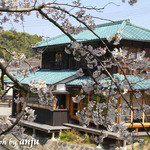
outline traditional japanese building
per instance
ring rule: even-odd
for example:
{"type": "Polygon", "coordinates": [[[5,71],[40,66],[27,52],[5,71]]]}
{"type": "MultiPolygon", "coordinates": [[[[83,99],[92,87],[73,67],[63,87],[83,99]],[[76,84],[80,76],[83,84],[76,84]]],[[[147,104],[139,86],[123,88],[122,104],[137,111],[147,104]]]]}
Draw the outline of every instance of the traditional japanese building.
{"type": "MultiPolygon", "coordinates": [[[[27,86],[31,80],[39,81],[40,80],[45,80],[47,85],[54,85],[55,89],[53,92],[54,96],[58,99],[57,105],[52,112],[49,109],[47,105],[41,105],[38,101],[38,97],[34,94],[30,94],[29,101],[27,105],[35,109],[35,112],[37,115],[35,122],[43,123],[55,126],[61,125],[64,123],[78,123],[79,118],[75,115],[78,110],[81,110],[88,105],[88,103],[91,99],[97,102],[106,102],[107,98],[102,96],[100,97],[90,92],[79,104],[73,103],[72,98],[78,94],[80,94],[81,86],[82,82],[86,83],[87,80],[89,80],[89,77],[83,62],[82,61],[78,62],[74,60],[73,56],[66,54],[64,50],[67,45],[71,42],[67,36],[63,34],[46,40],[36,44],[35,49],[43,51],[41,63],[41,67],[35,74],[31,73],[30,76],[24,79],[18,77],[17,79],[21,81],[21,83],[27,86]],[[80,78],[76,76],[76,72],[79,68],[83,68],[85,75],[84,77],[80,78]]],[[[146,51],[146,57],[150,57],[150,30],[130,23],[130,20],[121,20],[123,21],[112,22],[98,25],[94,31],[107,43],[109,48],[113,50],[114,45],[109,44],[106,39],[109,35],[111,37],[115,35],[118,31],[123,30],[121,35],[122,39],[120,45],[116,46],[128,50],[128,53],[132,53],[132,58],[137,58],[140,52],[144,50],[146,51]]],[[[81,42],[86,45],[91,45],[96,48],[102,45],[102,44],[89,30],[85,30],[77,35],[72,35],[77,41],[81,42]]],[[[123,68],[128,78],[131,83],[135,83],[135,88],[143,93],[144,91],[150,89],[150,80],[142,80],[142,78],[136,77],[132,75],[132,71],[127,69],[128,68],[123,68]]],[[[125,115],[122,113],[120,117],[112,118],[118,123],[124,121],[126,126],[130,127],[133,120],[133,127],[138,128],[143,127],[138,121],[133,119],[133,112],[131,111],[125,115]]],[[[131,105],[132,108],[136,109],[137,105],[133,96],[133,93],[129,91],[125,96],[131,105]]],[[[118,73],[120,73],[119,78],[120,84],[125,79],[121,72],[117,67],[114,67],[109,69],[114,76],[118,73]]],[[[147,94],[143,94],[142,99],[138,99],[139,104],[146,104],[150,105],[150,98],[147,94]]],[[[15,116],[19,113],[21,105],[14,103],[13,99],[12,112],[12,116],[15,116]]],[[[147,114],[146,118],[143,112],[142,124],[143,123],[145,127],[150,127],[150,114],[147,114]]],[[[121,97],[118,100],[118,104],[124,103],[121,97]]],[[[110,57],[107,53],[105,57],[110,57]]],[[[14,98],[16,93],[14,89],[14,98]]],[[[91,126],[93,123],[91,118],[91,120],[91,126]]],[[[109,78],[106,79],[110,82],[109,78]]],[[[12,82],[7,80],[6,82],[12,82]]],[[[122,111],[118,108],[120,112],[122,111]]]]}

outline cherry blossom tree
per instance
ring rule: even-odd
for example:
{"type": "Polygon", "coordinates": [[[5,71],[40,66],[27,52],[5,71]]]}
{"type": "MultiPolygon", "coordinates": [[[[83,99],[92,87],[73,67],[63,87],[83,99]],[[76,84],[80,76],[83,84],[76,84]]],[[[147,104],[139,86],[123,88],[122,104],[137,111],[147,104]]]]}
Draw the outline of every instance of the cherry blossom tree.
{"type": "MultiPolygon", "coordinates": [[[[134,59],[128,54],[126,50],[116,48],[112,50],[109,49],[107,45],[94,31],[96,27],[93,16],[86,14],[86,11],[92,10],[97,12],[101,11],[110,4],[116,5],[115,3],[111,2],[101,8],[89,6],[85,6],[78,0],[68,4],[62,3],[44,1],[40,3],[36,0],[1,0],[0,5],[0,11],[1,19],[0,21],[2,29],[4,23],[6,23],[12,18],[17,23],[24,20],[24,16],[29,15],[34,11],[36,12],[36,16],[47,20],[52,23],[66,35],[69,37],[72,42],[65,49],[65,53],[73,55],[76,61],[84,60],[84,62],[91,79],[92,80],[82,84],[81,94],[73,97],[73,102],[78,103],[89,93],[93,92],[98,95],[103,95],[108,98],[108,103],[96,103],[90,100],[88,107],[83,109],[81,112],[76,112],[79,119],[83,126],[88,126],[90,122],[90,118],[93,118],[95,125],[101,125],[105,126],[107,130],[118,133],[118,137],[123,140],[125,140],[129,143],[135,142],[133,139],[136,131],[129,132],[123,123],[117,124],[111,119],[112,111],[114,116],[119,116],[118,105],[117,101],[118,97],[122,97],[126,104],[120,106],[121,109],[126,112],[131,109],[134,113],[134,117],[139,120],[139,121],[144,128],[144,126],[140,120],[142,116],[141,113],[150,111],[150,105],[139,105],[138,109],[134,110],[124,96],[130,89],[132,91],[134,96],[137,99],[143,95],[137,89],[136,93],[133,92],[135,88],[128,80],[121,66],[127,66],[131,70],[133,70],[133,74],[137,76],[141,76],[145,79],[150,79],[150,72],[147,71],[145,75],[141,73],[150,66],[150,62],[145,57],[145,52],[141,52],[140,57],[134,59]],[[81,42],[76,41],[72,34],[78,34],[84,31],[85,28],[98,38],[102,42],[103,46],[102,47],[94,48],[90,45],[85,45],[81,42]],[[116,66],[121,69],[121,71],[125,78],[123,82],[123,92],[117,77],[117,74],[114,78],[107,69],[116,66]],[[110,57],[104,60],[99,59],[100,56],[104,56],[106,52],[110,54],[110,57]],[[107,75],[111,80],[111,82],[100,83],[107,75]],[[72,17],[79,25],[73,25],[70,20],[72,17]],[[107,84],[109,88],[104,88],[103,84],[107,84]],[[118,89],[111,88],[112,84],[118,89]]],[[[21,67],[22,63],[25,63],[29,65],[24,54],[14,53],[16,52],[10,53],[8,49],[0,47],[1,50],[11,54],[11,60],[4,66],[4,62],[0,62],[2,88],[4,83],[4,74],[13,81],[18,90],[22,90],[24,92],[22,96],[18,96],[15,100],[16,103],[22,103],[23,107],[21,113],[13,124],[7,117],[0,118],[0,128],[1,130],[0,135],[6,134],[10,131],[14,133],[14,134],[23,133],[24,129],[18,124],[21,119],[32,121],[35,119],[34,110],[28,107],[26,107],[30,91],[39,95],[39,103],[48,105],[51,111],[58,100],[52,94],[53,86],[49,87],[44,81],[37,82],[35,81],[31,81],[28,88],[24,87],[17,79],[8,72],[7,67],[11,65],[21,67]]],[[[108,42],[114,45],[120,44],[122,29],[115,36],[107,38],[108,42]]],[[[103,142],[103,139],[107,137],[107,133],[102,133],[100,136],[95,138],[97,143],[103,142]]],[[[81,68],[77,71],[76,75],[82,77],[84,73],[81,68]]],[[[24,78],[29,75],[29,70],[25,70],[21,72],[24,78]]],[[[138,0],[129,0],[129,5],[134,5],[138,0]]],[[[5,95],[13,86],[4,92],[5,95]]],[[[150,94],[149,89],[144,93],[150,94]]],[[[148,131],[145,129],[148,135],[149,135],[148,131]]],[[[23,134],[19,134],[20,138],[23,134]]],[[[125,0],[121,1],[125,3],[125,0]]]]}

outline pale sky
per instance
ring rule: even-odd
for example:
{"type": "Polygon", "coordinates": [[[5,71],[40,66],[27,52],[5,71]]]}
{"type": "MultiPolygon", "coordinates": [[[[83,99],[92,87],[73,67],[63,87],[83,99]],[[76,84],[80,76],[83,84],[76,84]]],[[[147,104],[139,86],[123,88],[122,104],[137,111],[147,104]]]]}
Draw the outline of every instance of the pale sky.
{"type": "MultiPolygon", "coordinates": [[[[82,4],[90,6],[102,7],[108,3],[109,2],[113,2],[121,6],[116,6],[112,4],[106,7],[103,12],[98,13],[91,11],[87,13],[89,13],[93,16],[102,17],[100,18],[110,19],[114,21],[126,19],[130,19],[131,23],[137,24],[138,25],[143,26],[150,29],[150,0],[138,0],[138,4],[137,2],[134,6],[130,6],[127,2],[129,0],[126,0],[126,3],[122,3],[121,1],[123,0],[82,0],[82,4]]],[[[24,27],[24,31],[31,34],[35,34],[46,37],[52,37],[62,34],[60,30],[55,27],[49,22],[40,18],[41,19],[39,19],[35,17],[35,13],[32,13],[32,15],[28,17],[25,18],[24,27]]],[[[22,32],[23,32],[23,29],[21,23],[15,24],[14,22],[13,25],[13,26],[17,31],[22,32]]],[[[5,30],[9,30],[12,26],[9,22],[6,23],[4,27],[5,30]]],[[[107,22],[108,21],[95,20],[96,24],[99,24],[107,22]]],[[[64,3],[68,3],[72,1],[70,0],[57,0],[64,3]]]]}

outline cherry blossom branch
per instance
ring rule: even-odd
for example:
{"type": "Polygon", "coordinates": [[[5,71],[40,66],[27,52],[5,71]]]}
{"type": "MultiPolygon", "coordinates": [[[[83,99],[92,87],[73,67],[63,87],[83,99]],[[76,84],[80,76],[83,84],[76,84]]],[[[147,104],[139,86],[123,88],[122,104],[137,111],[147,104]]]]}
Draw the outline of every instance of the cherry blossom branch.
{"type": "Polygon", "coordinates": [[[4,47],[0,47],[0,49],[3,49],[4,50],[11,55],[13,54],[4,47]]]}
{"type": "Polygon", "coordinates": [[[84,58],[80,55],[83,59],[84,63],[86,66],[88,72],[90,76],[97,85],[98,83],[93,76],[89,68],[88,67],[86,62],[84,58]]]}
{"type": "Polygon", "coordinates": [[[16,125],[17,125],[24,114],[26,106],[27,106],[27,102],[29,95],[30,94],[26,94],[24,103],[23,104],[22,110],[18,117],[17,117],[15,121],[12,125],[13,126],[11,126],[7,129],[4,131],[0,132],[0,136],[1,135],[5,134],[12,130],[15,126],[16,125]]]}
{"type": "Polygon", "coordinates": [[[57,27],[66,35],[70,38],[70,40],[75,42],[76,41],[70,34],[65,31],[64,30],[57,22],[52,19],[45,13],[40,9],[39,10],[38,9],[39,13],[52,23],[57,27]]]}
{"type": "Polygon", "coordinates": [[[12,8],[8,7],[10,8],[0,7],[0,12],[27,12],[36,11],[34,10],[38,11],[38,10],[43,8],[49,5],[53,5],[51,4],[58,5],[62,5],[71,7],[76,8],[91,10],[94,10],[99,11],[105,9],[106,6],[107,8],[107,6],[112,4],[116,6],[121,6],[113,2],[110,2],[103,7],[101,8],[99,8],[91,6],[79,6],[67,4],[63,4],[55,3],[56,2],[52,3],[48,3],[37,6],[35,6],[37,2],[38,1],[36,1],[33,6],[25,8],[21,8],[15,7],[17,8],[12,8]]]}
{"type": "MultiPolygon", "coordinates": [[[[4,50],[12,56],[13,55],[8,49],[4,47],[0,47],[0,49],[3,49],[4,50]]],[[[29,65],[30,68],[32,68],[32,67],[29,62],[28,63],[25,59],[24,62],[28,65],[29,65]]],[[[7,68],[11,62],[12,61],[10,61],[5,68],[7,68]]]]}
{"type": "Polygon", "coordinates": [[[22,85],[18,80],[11,75],[1,62],[0,63],[0,68],[4,73],[6,75],[19,87],[21,87],[19,88],[26,92],[29,92],[29,90],[22,85]]]}

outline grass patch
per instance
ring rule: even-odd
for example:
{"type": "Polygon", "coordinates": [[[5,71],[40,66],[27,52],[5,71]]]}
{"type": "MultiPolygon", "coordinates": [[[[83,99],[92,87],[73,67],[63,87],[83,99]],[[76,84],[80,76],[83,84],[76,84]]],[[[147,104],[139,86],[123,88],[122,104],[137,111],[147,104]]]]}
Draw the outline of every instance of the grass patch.
{"type": "Polygon", "coordinates": [[[77,131],[74,129],[70,130],[67,130],[62,132],[61,137],[61,141],[64,142],[70,142],[76,144],[83,144],[88,145],[94,147],[96,147],[96,144],[94,142],[94,137],[90,136],[87,134],[82,134],[77,131]]]}
{"type": "Polygon", "coordinates": [[[145,139],[144,137],[144,140],[146,144],[142,147],[137,146],[136,145],[135,150],[150,150],[150,138],[146,137],[145,139]]]}

